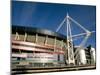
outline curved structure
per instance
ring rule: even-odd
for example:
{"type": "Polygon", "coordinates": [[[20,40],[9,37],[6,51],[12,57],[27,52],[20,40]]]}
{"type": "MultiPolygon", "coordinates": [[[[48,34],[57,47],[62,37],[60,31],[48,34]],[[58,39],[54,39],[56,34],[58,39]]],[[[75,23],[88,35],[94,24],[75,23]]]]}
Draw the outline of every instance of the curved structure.
{"type": "Polygon", "coordinates": [[[66,36],[59,34],[58,33],[43,29],[35,28],[26,27],[20,26],[12,26],[12,63],[15,65],[33,65],[35,67],[51,66],[65,65],[65,61],[66,55],[65,56],[66,50],[66,36]]]}
{"type": "Polygon", "coordinates": [[[91,61],[94,65],[96,62],[96,57],[95,48],[92,47],[90,51],[91,55],[91,61]]]}
{"type": "Polygon", "coordinates": [[[86,64],[86,58],[85,51],[86,50],[82,49],[79,51],[80,59],[80,63],[82,64],[86,64]]]}

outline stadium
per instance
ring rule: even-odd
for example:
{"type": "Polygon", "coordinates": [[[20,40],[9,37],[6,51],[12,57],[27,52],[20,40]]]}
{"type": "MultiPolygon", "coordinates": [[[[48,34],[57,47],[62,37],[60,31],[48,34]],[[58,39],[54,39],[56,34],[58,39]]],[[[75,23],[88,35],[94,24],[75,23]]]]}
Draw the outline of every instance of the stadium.
{"type": "Polygon", "coordinates": [[[12,22],[11,45],[12,43],[11,49],[12,47],[11,56],[11,62],[12,74],[22,74],[33,73],[46,72],[69,71],[95,69],[96,67],[96,36],[95,15],[95,7],[93,6],[87,6],[60,4],[32,2],[19,2],[13,1],[12,8],[12,22]],[[80,10],[82,12],[77,12],[80,10]],[[91,14],[89,13],[92,12],[91,14]]]}
{"type": "MultiPolygon", "coordinates": [[[[95,52],[94,52],[95,50],[90,47],[88,47],[84,49],[82,49],[79,51],[77,53],[73,58],[72,60],[70,59],[69,61],[69,57],[70,58],[72,54],[71,51],[68,55],[68,46],[67,48],[68,44],[66,40],[67,38],[67,37],[63,35],[56,32],[53,32],[49,30],[45,29],[35,28],[31,27],[17,26],[12,26],[12,66],[15,67],[23,66],[40,67],[53,67],[55,66],[60,67],[68,65],[85,65],[89,64],[87,65],[95,64],[95,52]],[[77,55],[77,59],[76,57],[77,55]]],[[[75,53],[75,52],[78,47],[75,47],[74,45],[74,49],[73,53],[75,53]]]]}
{"type": "Polygon", "coordinates": [[[66,36],[59,34],[55,32],[50,31],[50,30],[35,28],[29,27],[17,26],[13,26],[12,29],[12,64],[17,65],[18,67],[18,65],[22,66],[25,65],[37,67],[50,66],[59,66],[63,65],[64,66],[66,64],[65,59],[68,59],[67,55],[65,54],[67,54],[66,51],[67,53],[66,46],[66,36]]]}

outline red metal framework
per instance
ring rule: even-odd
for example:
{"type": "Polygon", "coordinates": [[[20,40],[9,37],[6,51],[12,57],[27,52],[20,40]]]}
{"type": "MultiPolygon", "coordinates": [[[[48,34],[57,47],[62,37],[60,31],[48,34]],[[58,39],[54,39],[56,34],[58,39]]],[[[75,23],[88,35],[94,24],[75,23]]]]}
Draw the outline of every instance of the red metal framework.
{"type": "Polygon", "coordinates": [[[56,47],[55,48],[57,51],[49,51],[49,49],[54,49],[54,47],[53,45],[46,45],[48,44],[44,45],[41,45],[29,42],[17,41],[12,41],[12,47],[13,49],[17,49],[29,51],[31,51],[35,52],[33,51],[42,52],[54,54],[64,54],[64,48],[56,47]]]}

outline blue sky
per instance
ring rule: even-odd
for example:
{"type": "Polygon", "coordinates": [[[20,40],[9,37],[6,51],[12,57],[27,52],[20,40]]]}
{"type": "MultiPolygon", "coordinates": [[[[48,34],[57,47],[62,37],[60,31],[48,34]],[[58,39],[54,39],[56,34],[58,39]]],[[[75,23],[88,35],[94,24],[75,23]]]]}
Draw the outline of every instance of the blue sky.
{"type": "MultiPolygon", "coordinates": [[[[96,7],[94,6],[77,5],[66,4],[62,4],[48,3],[31,2],[14,1],[12,1],[12,25],[26,26],[33,27],[42,28],[51,30],[55,32],[60,23],[62,22],[65,17],[67,13],[68,12],[71,17],[75,20],[79,22],[81,24],[86,28],[91,31],[93,30],[96,31],[96,7]]],[[[96,33],[93,33],[89,39],[88,40],[85,46],[87,46],[91,44],[94,47],[96,47],[95,43],[96,37],[96,33]]],[[[73,23],[71,21],[72,33],[73,35],[79,33],[83,32],[80,28],[73,23]]],[[[60,33],[66,35],[65,28],[66,28],[66,24],[65,26],[64,24],[59,32],[60,33]]],[[[80,39],[74,41],[74,44],[77,45],[81,42],[84,37],[83,37],[79,38],[80,39]]]]}

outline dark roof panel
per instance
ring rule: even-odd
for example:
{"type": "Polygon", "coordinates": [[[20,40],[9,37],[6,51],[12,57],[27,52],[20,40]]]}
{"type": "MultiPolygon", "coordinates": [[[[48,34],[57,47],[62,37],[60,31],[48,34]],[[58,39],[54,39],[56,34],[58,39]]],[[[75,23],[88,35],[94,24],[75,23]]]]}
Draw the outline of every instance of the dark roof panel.
{"type": "Polygon", "coordinates": [[[12,26],[12,33],[15,33],[16,31],[22,34],[24,34],[26,32],[32,34],[32,33],[36,33],[45,35],[57,37],[62,39],[66,39],[66,36],[63,35],[56,32],[51,31],[46,29],[37,28],[31,27],[17,26],[12,26]]]}

